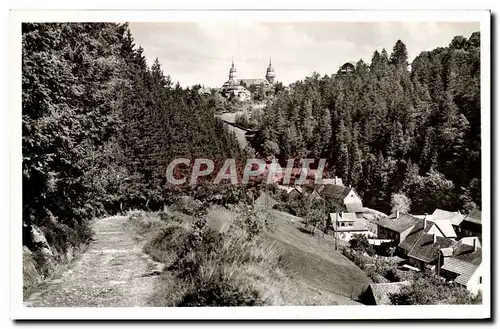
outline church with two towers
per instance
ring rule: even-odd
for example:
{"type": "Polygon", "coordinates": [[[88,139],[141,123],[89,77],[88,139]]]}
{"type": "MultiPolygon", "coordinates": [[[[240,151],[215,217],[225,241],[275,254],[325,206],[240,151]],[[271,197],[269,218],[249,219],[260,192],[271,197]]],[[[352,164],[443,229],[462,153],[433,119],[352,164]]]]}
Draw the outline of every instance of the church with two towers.
{"type": "Polygon", "coordinates": [[[242,101],[250,99],[252,93],[248,90],[255,90],[259,88],[264,88],[264,90],[268,90],[272,88],[275,82],[275,74],[274,69],[272,66],[271,59],[269,60],[269,64],[266,71],[265,79],[261,78],[238,79],[237,74],[237,70],[234,63],[234,59],[233,58],[231,67],[229,71],[229,76],[228,80],[224,83],[221,89],[221,93],[228,98],[235,98],[242,101]]]}

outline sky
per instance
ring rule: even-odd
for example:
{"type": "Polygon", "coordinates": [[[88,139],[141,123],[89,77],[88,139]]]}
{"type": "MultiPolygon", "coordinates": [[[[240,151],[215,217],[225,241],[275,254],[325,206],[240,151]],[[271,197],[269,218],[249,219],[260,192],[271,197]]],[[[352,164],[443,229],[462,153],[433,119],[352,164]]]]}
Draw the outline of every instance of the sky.
{"type": "Polygon", "coordinates": [[[422,51],[447,46],[454,36],[462,35],[468,38],[473,32],[480,30],[479,23],[471,22],[278,22],[274,23],[264,22],[198,21],[200,22],[164,22],[130,23],[130,28],[136,44],[142,46],[149,65],[158,57],[164,73],[183,86],[199,84],[209,87],[220,87],[227,79],[233,56],[238,78],[264,78],[270,57],[276,74],[276,80],[288,84],[305,78],[315,72],[325,75],[336,73],[339,67],[346,62],[362,59],[369,64],[374,51],[386,48],[389,55],[398,38],[404,42],[408,50],[410,62],[422,51]]]}

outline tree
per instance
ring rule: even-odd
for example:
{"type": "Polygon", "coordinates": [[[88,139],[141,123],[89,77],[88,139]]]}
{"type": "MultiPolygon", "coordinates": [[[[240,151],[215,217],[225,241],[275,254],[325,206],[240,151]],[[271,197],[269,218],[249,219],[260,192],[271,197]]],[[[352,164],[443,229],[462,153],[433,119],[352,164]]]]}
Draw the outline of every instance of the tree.
{"type": "Polygon", "coordinates": [[[398,211],[401,213],[405,213],[406,214],[410,213],[411,203],[411,201],[405,194],[401,193],[393,193],[391,197],[391,212],[394,213],[398,211]]]}
{"type": "Polygon", "coordinates": [[[352,238],[349,241],[349,245],[352,250],[359,252],[365,252],[369,255],[371,256],[375,254],[375,250],[373,248],[370,244],[366,235],[362,234],[353,234],[352,238]]]}
{"type": "Polygon", "coordinates": [[[391,53],[389,63],[393,65],[399,66],[404,68],[407,69],[408,65],[408,54],[406,46],[401,40],[398,40],[395,45],[393,49],[393,52],[391,53]]]}

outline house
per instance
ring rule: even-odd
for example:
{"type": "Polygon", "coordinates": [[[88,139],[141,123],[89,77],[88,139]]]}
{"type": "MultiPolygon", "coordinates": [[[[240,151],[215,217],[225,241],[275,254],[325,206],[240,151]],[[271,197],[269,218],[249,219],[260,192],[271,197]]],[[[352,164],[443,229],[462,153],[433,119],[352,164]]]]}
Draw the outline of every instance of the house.
{"type": "Polygon", "coordinates": [[[281,185],[279,185],[276,187],[286,192],[289,199],[292,199],[301,196],[304,192],[303,188],[302,187],[297,185],[293,186],[281,185]]]}
{"type": "Polygon", "coordinates": [[[427,220],[435,223],[435,229],[441,231],[439,235],[444,237],[456,239],[457,237],[456,230],[455,228],[456,224],[460,222],[460,218],[464,216],[458,212],[452,212],[440,209],[436,209],[433,214],[429,215],[418,215],[413,217],[415,217],[427,220]]]}
{"type": "Polygon", "coordinates": [[[472,240],[472,247],[467,241],[463,241],[453,252],[452,255],[447,256],[443,255],[443,265],[440,270],[440,275],[447,279],[449,281],[455,282],[465,287],[472,293],[477,294],[482,288],[482,279],[483,275],[482,266],[482,253],[479,240],[477,237],[472,240]]]}
{"type": "Polygon", "coordinates": [[[344,212],[342,213],[330,213],[330,219],[332,223],[333,229],[337,237],[345,241],[349,241],[354,234],[362,234],[368,236],[372,234],[368,231],[366,220],[363,218],[358,218],[355,213],[350,213],[344,212]]]}
{"type": "Polygon", "coordinates": [[[347,187],[338,185],[325,185],[319,192],[323,198],[327,199],[331,199],[335,200],[340,204],[346,205],[355,203],[362,206],[362,201],[360,197],[351,187],[347,187]]]}
{"type": "Polygon", "coordinates": [[[374,283],[369,285],[367,289],[362,296],[362,302],[366,305],[391,305],[390,296],[391,294],[395,294],[401,291],[402,288],[410,285],[410,281],[401,281],[403,282],[380,283],[376,284],[374,283]]]}
{"type": "Polygon", "coordinates": [[[476,236],[482,239],[482,233],[481,212],[479,209],[475,209],[464,218],[459,225],[457,234],[461,237],[476,236]]]}
{"type": "Polygon", "coordinates": [[[381,218],[377,223],[377,237],[380,239],[388,239],[392,240],[396,245],[405,240],[408,235],[417,222],[420,220],[408,214],[400,214],[398,210],[394,218],[381,218]]]}
{"type": "Polygon", "coordinates": [[[337,74],[341,75],[342,74],[347,74],[352,73],[356,71],[356,68],[355,63],[351,62],[346,62],[348,63],[343,64],[339,69],[337,73],[337,74]]]}
{"type": "Polygon", "coordinates": [[[435,224],[431,221],[423,219],[420,219],[411,229],[401,241],[397,247],[397,251],[406,257],[413,248],[422,235],[427,234],[434,234],[438,237],[441,233],[436,227],[435,229],[435,224]]]}
{"type": "Polygon", "coordinates": [[[432,270],[438,269],[442,266],[441,259],[441,249],[453,248],[457,241],[440,236],[435,233],[428,233],[428,232],[421,235],[407,255],[408,257],[409,264],[423,271],[427,269],[432,270]]]}
{"type": "Polygon", "coordinates": [[[451,224],[445,224],[448,225],[446,226],[451,225],[455,233],[456,238],[459,232],[460,231],[459,226],[466,216],[466,215],[460,213],[460,211],[453,212],[437,208],[431,216],[431,218],[427,218],[437,223],[439,222],[443,223],[447,222],[451,224]]]}

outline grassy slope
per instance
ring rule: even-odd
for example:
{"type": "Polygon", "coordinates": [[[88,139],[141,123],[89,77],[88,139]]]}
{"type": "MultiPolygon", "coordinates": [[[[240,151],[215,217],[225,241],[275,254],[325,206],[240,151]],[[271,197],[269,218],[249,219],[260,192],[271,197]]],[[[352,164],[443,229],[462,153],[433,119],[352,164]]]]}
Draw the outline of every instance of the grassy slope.
{"type": "MultiPolygon", "coordinates": [[[[347,304],[354,303],[350,298],[356,298],[367,284],[372,283],[366,274],[353,263],[335,250],[334,240],[326,236],[319,238],[303,232],[298,229],[303,226],[299,222],[300,218],[281,212],[272,210],[272,215],[274,219],[275,227],[274,231],[268,234],[268,238],[274,242],[274,246],[279,249],[283,262],[288,273],[292,274],[293,280],[303,286],[308,286],[312,290],[328,295],[328,299],[334,297],[339,304],[347,304]]],[[[213,226],[219,228],[231,220],[233,215],[229,210],[217,209],[210,212],[208,216],[209,223],[213,226]]]]}

